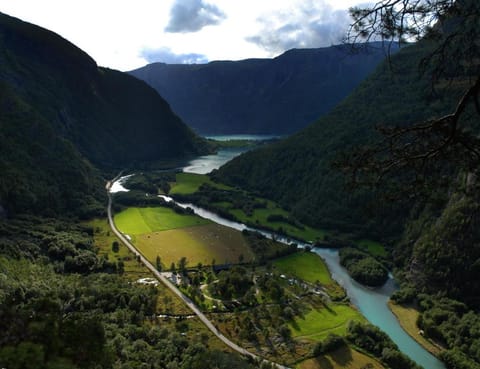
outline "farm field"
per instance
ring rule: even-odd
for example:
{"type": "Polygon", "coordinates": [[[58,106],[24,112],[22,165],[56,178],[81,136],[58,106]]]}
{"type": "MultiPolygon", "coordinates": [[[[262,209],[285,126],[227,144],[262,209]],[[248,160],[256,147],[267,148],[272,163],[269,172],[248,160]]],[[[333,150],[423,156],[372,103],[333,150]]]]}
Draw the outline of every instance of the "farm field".
{"type": "Polygon", "coordinates": [[[210,221],[194,215],[188,215],[178,214],[172,209],[164,207],[148,207],[144,208],[136,207],[131,207],[115,215],[114,218],[115,223],[118,229],[124,233],[132,236],[159,231],[168,230],[179,228],[210,224],[210,221]]]}
{"type": "Polygon", "coordinates": [[[125,210],[115,215],[114,220],[119,230],[131,237],[132,241],[142,254],[154,264],[158,255],[164,268],[169,268],[172,262],[177,263],[182,256],[187,258],[188,266],[195,266],[199,263],[210,265],[214,260],[216,264],[237,263],[241,257],[245,263],[254,260],[254,255],[247,241],[242,233],[224,226],[218,225],[195,215],[186,215],[178,214],[170,208],[158,207],[141,208],[136,207],[125,210]]]}
{"type": "Polygon", "coordinates": [[[238,263],[241,254],[245,262],[252,261],[254,256],[246,240],[241,232],[216,224],[207,225],[162,231],[137,235],[135,238],[135,244],[145,257],[154,263],[158,254],[160,256],[163,266],[168,268],[172,262],[177,263],[181,257],[186,257],[188,262],[188,266],[195,266],[199,263],[206,265],[211,265],[214,259],[216,264],[238,263]]]}

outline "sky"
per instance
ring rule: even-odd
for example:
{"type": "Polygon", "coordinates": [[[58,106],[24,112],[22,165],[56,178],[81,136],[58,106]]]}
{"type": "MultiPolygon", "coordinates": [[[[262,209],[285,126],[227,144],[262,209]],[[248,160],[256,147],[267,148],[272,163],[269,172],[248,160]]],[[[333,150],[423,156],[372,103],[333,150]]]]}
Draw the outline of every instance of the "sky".
{"type": "Polygon", "coordinates": [[[0,0],[0,11],[56,32],[88,53],[100,65],[123,71],[132,70],[153,62],[178,63],[204,63],[215,60],[239,60],[243,59],[273,57],[293,48],[312,48],[329,46],[340,43],[350,22],[347,8],[366,2],[358,0],[134,0],[0,0]]]}

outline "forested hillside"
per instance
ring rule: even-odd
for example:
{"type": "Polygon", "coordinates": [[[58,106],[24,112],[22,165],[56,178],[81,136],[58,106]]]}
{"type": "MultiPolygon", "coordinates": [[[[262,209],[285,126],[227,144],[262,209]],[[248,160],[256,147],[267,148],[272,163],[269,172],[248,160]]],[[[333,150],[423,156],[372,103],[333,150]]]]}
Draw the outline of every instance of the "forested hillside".
{"type": "Polygon", "coordinates": [[[381,228],[384,234],[390,233],[401,224],[401,217],[407,215],[407,210],[401,205],[392,214],[392,208],[379,206],[369,209],[377,196],[370,190],[354,194],[346,190],[342,174],[333,168],[333,164],[342,152],[347,151],[356,145],[375,140],[375,125],[400,125],[442,114],[453,107],[454,96],[430,98],[430,81],[421,77],[418,67],[420,59],[428,52],[429,46],[426,42],[404,48],[381,65],[347,98],[330,113],[302,131],[280,142],[245,154],[228,163],[213,176],[225,182],[238,185],[276,200],[289,209],[301,220],[316,226],[334,228],[358,232],[364,230],[372,232],[381,228]]]}
{"type": "MultiPolygon", "coordinates": [[[[251,133],[289,134],[297,131],[329,111],[352,91],[386,56],[386,46],[380,43],[372,43],[365,47],[354,49],[348,45],[342,45],[316,49],[293,49],[273,59],[252,59],[240,61],[219,61],[198,65],[171,65],[160,63],[154,63],[129,73],[145,81],[155,88],[172,106],[175,111],[196,131],[204,134],[251,133]]],[[[395,44],[391,51],[397,50],[395,44]]]]}
{"type": "Polygon", "coordinates": [[[102,187],[98,174],[92,165],[103,167],[122,167],[136,163],[144,164],[207,152],[207,143],[195,135],[171,110],[168,104],[149,86],[133,77],[116,71],[97,67],[95,61],[82,51],[56,34],[41,28],[1,14],[0,19],[0,82],[1,105],[0,116],[0,169],[2,173],[0,181],[0,205],[10,213],[27,210],[49,212],[70,208],[93,208],[93,198],[100,198],[95,193],[102,187]]]}
{"type": "Polygon", "coordinates": [[[111,235],[105,219],[92,221],[93,216],[104,215],[106,205],[105,182],[101,170],[155,161],[177,159],[204,152],[208,146],[173,114],[168,105],[154,90],[131,76],[98,67],[90,57],[62,38],[46,30],[0,14],[0,332],[0,367],[9,369],[152,368],[174,367],[179,368],[227,368],[250,369],[254,367],[237,356],[217,350],[223,346],[209,347],[210,337],[197,321],[196,334],[185,335],[192,322],[157,321],[155,315],[174,299],[163,290],[133,283],[138,277],[150,274],[127,251],[119,261],[107,259],[114,240],[119,249],[118,241],[111,235]]]}

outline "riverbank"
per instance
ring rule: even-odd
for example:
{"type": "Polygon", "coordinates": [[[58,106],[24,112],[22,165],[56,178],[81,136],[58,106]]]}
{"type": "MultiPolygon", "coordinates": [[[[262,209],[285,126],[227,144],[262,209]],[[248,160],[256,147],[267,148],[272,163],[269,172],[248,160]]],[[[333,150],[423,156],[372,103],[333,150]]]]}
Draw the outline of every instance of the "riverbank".
{"type": "Polygon", "coordinates": [[[389,308],[395,316],[401,326],[409,335],[412,338],[426,350],[437,357],[439,357],[439,354],[445,349],[440,345],[430,340],[423,336],[420,329],[417,325],[417,320],[419,315],[420,315],[419,311],[412,306],[405,306],[397,304],[391,301],[388,301],[388,306],[389,308]]]}

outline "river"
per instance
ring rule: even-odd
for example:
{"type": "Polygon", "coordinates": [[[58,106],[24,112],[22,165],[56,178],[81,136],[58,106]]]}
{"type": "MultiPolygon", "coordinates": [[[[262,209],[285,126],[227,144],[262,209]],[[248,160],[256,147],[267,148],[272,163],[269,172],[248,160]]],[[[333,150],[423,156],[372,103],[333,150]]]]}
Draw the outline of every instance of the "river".
{"type": "MultiPolygon", "coordinates": [[[[313,250],[325,260],[334,279],[344,287],[351,301],[371,323],[379,327],[390,336],[393,341],[398,345],[399,349],[413,360],[426,369],[445,369],[445,365],[421,346],[404,331],[393,314],[388,307],[387,302],[390,296],[397,288],[394,280],[390,278],[383,287],[373,289],[364,287],[353,280],[339,263],[338,249],[328,249],[314,248],[313,250]]],[[[217,168],[241,153],[249,149],[243,148],[232,150],[220,150],[218,154],[199,157],[188,163],[184,170],[193,173],[205,174],[217,168]]],[[[184,207],[191,207],[199,216],[238,230],[250,229],[243,224],[222,218],[214,213],[191,204],[178,204],[184,207]]],[[[275,238],[280,241],[289,242],[278,234],[275,238]]],[[[260,232],[270,237],[272,232],[260,232]]],[[[118,182],[123,183],[125,177],[121,177],[118,182]]],[[[164,200],[171,201],[169,197],[163,196],[164,200]]],[[[299,243],[300,248],[306,246],[299,243]]]]}
{"type": "MultiPolygon", "coordinates": [[[[252,146],[244,146],[246,147],[223,148],[219,150],[216,154],[201,156],[190,161],[183,169],[184,172],[202,174],[206,174],[219,167],[242,153],[252,149],[252,146]]],[[[239,140],[262,141],[275,139],[280,137],[273,135],[223,135],[219,136],[208,136],[205,138],[213,139],[219,141],[239,140]]]]}

